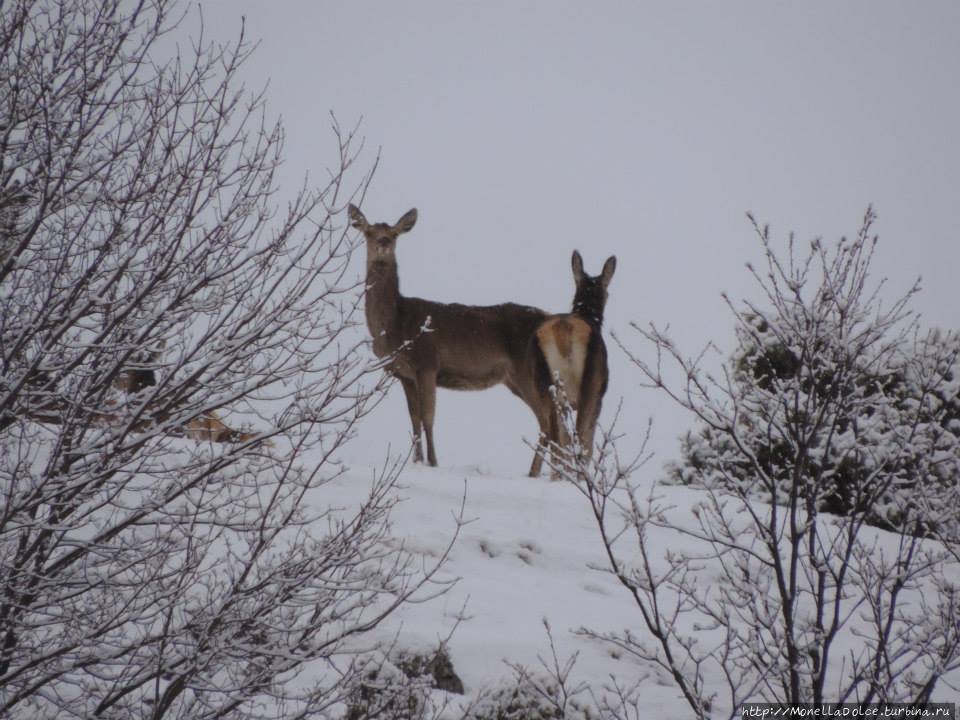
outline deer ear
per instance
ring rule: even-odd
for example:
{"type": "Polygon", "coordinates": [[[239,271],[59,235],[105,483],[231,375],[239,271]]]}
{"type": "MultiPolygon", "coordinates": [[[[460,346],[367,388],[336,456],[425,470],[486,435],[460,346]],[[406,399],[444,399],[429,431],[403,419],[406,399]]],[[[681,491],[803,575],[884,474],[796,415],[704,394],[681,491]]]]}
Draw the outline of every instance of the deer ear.
{"type": "Polygon", "coordinates": [[[584,275],[582,258],[578,251],[574,249],[572,256],[571,263],[573,274],[576,284],[579,285],[582,280],[584,275]]]}
{"type": "Polygon", "coordinates": [[[603,267],[601,275],[601,280],[604,288],[607,288],[613,276],[616,266],[616,256],[612,256],[608,258],[603,267]]]}
{"type": "Polygon", "coordinates": [[[352,204],[348,204],[348,216],[351,222],[351,226],[362,231],[367,228],[368,224],[366,218],[358,208],[352,204]]]}
{"type": "Polygon", "coordinates": [[[393,226],[398,234],[410,231],[414,226],[417,220],[418,216],[416,208],[412,208],[399,219],[393,226]]]}

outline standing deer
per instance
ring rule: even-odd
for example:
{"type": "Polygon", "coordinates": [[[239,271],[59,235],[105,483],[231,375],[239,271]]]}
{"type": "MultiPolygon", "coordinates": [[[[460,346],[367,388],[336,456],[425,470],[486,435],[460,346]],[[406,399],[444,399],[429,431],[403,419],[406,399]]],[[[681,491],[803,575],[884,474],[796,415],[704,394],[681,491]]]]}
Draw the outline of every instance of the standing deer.
{"type": "MultiPolygon", "coordinates": [[[[541,430],[541,445],[549,430],[553,404],[541,389],[549,378],[542,356],[531,352],[535,330],[548,315],[540,309],[511,303],[489,306],[472,306],[434,302],[400,295],[396,249],[397,236],[412,230],[417,220],[417,209],[411,209],[394,224],[369,223],[359,209],[351,204],[347,209],[351,224],[365,235],[367,264],[365,307],[367,325],[373,339],[373,351],[378,358],[390,358],[386,369],[399,379],[404,389],[414,437],[414,460],[423,461],[421,435],[426,435],[427,460],[432,467],[437,465],[433,434],[437,387],[461,390],[482,390],[502,383],[533,410],[541,430]]],[[[539,450],[530,471],[532,475],[539,474],[539,450]]]]}
{"type": "MultiPolygon", "coordinates": [[[[608,295],[607,289],[616,268],[616,256],[608,257],[599,276],[590,276],[584,272],[581,255],[575,250],[572,256],[572,267],[576,289],[571,313],[551,316],[540,325],[536,332],[536,343],[548,367],[549,383],[559,380],[570,408],[576,411],[576,430],[584,454],[588,459],[592,452],[594,435],[609,377],[606,348],[602,335],[603,314],[608,295]]],[[[561,407],[551,401],[552,411],[549,435],[551,441],[563,447],[569,447],[571,442],[560,418],[561,407]]],[[[541,393],[549,394],[549,387],[541,387],[541,393]]],[[[535,466],[541,458],[535,457],[535,466]]]]}

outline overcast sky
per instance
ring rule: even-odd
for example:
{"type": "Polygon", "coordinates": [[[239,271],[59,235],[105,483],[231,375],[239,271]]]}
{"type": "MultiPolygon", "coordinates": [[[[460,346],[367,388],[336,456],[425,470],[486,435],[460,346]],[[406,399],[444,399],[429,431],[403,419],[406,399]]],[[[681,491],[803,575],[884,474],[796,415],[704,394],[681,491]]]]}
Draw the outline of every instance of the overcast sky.
{"type": "MultiPolygon", "coordinates": [[[[444,301],[489,304],[512,300],[564,312],[572,301],[571,250],[580,249],[591,274],[613,253],[618,257],[606,326],[632,342],[627,322],[670,324],[679,343],[692,353],[708,340],[732,350],[732,322],[719,294],[757,297],[743,263],[759,259],[759,246],[744,215],[750,210],[783,241],[791,230],[802,240],[854,234],[869,202],[879,214],[876,277],[888,276],[892,294],[922,275],[924,290],[918,301],[928,324],[957,329],[960,185],[960,3],[953,0],[908,2],[356,2],[201,0],[207,35],[226,41],[236,36],[245,15],[248,35],[261,41],[244,74],[251,88],[269,82],[268,105],[288,129],[284,185],[292,190],[306,172],[319,179],[335,159],[328,112],[348,126],[359,120],[371,154],[382,147],[382,160],[363,208],[368,219],[393,222],[412,206],[419,209],[419,223],[398,245],[403,294],[444,301]]],[[[519,438],[535,434],[534,418],[520,402],[503,390],[463,394],[440,391],[436,443],[441,464],[522,473],[530,455],[519,438]]],[[[658,464],[676,453],[675,437],[688,423],[661,399],[636,387],[639,376],[614,349],[608,409],[623,396],[629,427],[654,414],[658,464]]],[[[362,431],[370,442],[403,444],[409,429],[400,386],[362,431]]]]}

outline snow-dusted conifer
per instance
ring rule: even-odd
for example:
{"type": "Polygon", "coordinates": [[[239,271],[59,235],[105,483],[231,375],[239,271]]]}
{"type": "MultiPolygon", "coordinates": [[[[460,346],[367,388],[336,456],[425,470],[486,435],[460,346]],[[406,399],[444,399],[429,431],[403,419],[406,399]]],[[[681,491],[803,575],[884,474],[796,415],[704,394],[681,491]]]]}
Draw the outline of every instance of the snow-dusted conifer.
{"type": "Polygon", "coordinates": [[[784,264],[773,254],[765,230],[760,230],[768,260],[768,273],[756,276],[769,303],[734,308],[738,344],[727,370],[725,412],[737,415],[732,423],[714,412],[683,438],[683,460],[671,468],[671,476],[680,483],[727,489],[743,496],[786,504],[794,492],[809,501],[809,510],[854,516],[877,526],[919,534],[946,533],[957,538],[960,489],[960,338],[955,333],[921,332],[908,304],[913,291],[885,308],[868,274],[875,239],[868,236],[873,214],[868,214],[860,234],[851,242],[840,242],[832,251],[815,242],[806,258],[789,257],[784,264]]]}

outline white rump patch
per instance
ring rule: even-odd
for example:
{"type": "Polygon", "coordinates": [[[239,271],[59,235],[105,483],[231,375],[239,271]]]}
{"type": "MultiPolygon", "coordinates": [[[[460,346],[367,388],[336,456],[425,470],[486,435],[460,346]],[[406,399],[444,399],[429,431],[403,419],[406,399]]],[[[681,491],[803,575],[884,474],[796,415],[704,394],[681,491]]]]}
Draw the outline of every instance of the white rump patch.
{"type": "Polygon", "coordinates": [[[551,318],[544,322],[536,333],[552,378],[561,382],[569,403],[573,409],[577,408],[591,329],[589,325],[579,317],[571,315],[564,315],[551,318]]]}

